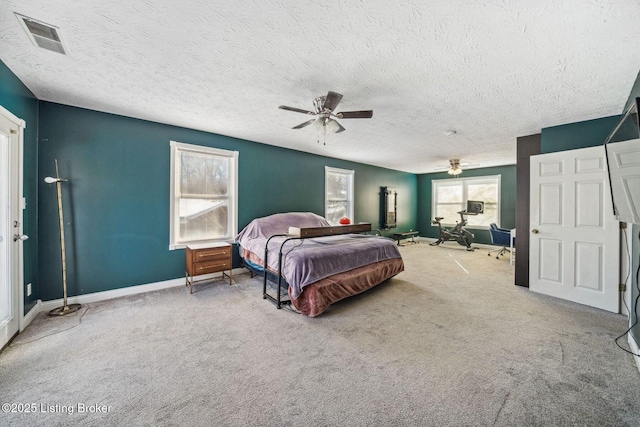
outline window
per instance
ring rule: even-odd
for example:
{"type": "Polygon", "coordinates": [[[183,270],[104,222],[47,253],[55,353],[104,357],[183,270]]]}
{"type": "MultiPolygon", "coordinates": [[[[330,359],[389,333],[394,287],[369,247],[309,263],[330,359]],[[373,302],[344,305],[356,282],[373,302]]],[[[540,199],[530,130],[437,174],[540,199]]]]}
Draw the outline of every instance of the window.
{"type": "Polygon", "coordinates": [[[182,248],[191,243],[221,240],[233,241],[237,233],[237,186],[238,152],[180,143],[171,140],[171,182],[170,249],[182,248]]]}
{"type": "Polygon", "coordinates": [[[501,175],[491,176],[437,180],[432,181],[432,219],[436,217],[443,217],[442,224],[449,226],[454,225],[460,218],[458,211],[465,210],[467,200],[484,201],[484,214],[467,216],[467,228],[488,229],[491,223],[495,223],[500,227],[500,191],[501,175]]]}
{"type": "Polygon", "coordinates": [[[353,224],[354,218],[353,194],[354,192],[354,171],[334,168],[329,167],[325,167],[325,216],[328,222],[333,225],[338,225],[340,218],[345,217],[350,218],[353,224]]]}

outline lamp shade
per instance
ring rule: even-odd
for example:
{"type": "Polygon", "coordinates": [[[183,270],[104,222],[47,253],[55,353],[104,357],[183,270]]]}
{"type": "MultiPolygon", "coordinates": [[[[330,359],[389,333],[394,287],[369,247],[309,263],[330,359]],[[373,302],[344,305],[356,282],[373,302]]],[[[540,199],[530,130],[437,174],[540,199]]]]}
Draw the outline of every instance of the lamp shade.
{"type": "Polygon", "coordinates": [[[68,181],[67,179],[50,177],[45,177],[44,180],[46,183],[51,184],[58,182],[64,182],[68,181]]]}
{"type": "Polygon", "coordinates": [[[315,129],[319,132],[320,132],[323,130],[324,124],[324,118],[320,117],[319,117],[314,121],[313,125],[315,129]]]}
{"type": "Polygon", "coordinates": [[[340,128],[338,124],[335,120],[331,119],[328,119],[326,125],[329,131],[336,133],[340,128]]]}

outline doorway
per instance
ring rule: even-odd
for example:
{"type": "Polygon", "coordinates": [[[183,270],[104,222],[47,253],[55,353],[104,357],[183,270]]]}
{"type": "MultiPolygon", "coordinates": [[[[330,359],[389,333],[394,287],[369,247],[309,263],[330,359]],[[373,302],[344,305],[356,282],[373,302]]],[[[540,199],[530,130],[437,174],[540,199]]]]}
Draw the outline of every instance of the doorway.
{"type": "Polygon", "coordinates": [[[28,237],[22,234],[22,209],[23,205],[22,190],[22,150],[24,121],[20,120],[4,108],[0,107],[0,348],[4,347],[19,331],[22,316],[21,309],[21,300],[23,292],[23,243],[28,237]]]}

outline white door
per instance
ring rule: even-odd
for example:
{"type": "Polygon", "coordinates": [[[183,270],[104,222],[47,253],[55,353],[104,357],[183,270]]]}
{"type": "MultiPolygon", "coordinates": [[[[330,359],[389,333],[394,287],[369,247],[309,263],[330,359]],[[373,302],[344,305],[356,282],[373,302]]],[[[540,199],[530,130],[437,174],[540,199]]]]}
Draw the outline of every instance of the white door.
{"type": "Polygon", "coordinates": [[[609,171],[616,214],[620,220],[636,224],[640,224],[640,139],[634,139],[625,141],[607,144],[606,148],[609,161],[609,171]]]}
{"type": "Polygon", "coordinates": [[[531,157],[530,242],[530,290],[614,312],[619,313],[619,223],[614,219],[606,168],[604,146],[540,155],[531,157]]]}
{"type": "Polygon", "coordinates": [[[0,349],[18,332],[20,325],[20,302],[23,276],[22,271],[22,240],[18,237],[27,238],[21,234],[22,228],[22,188],[21,184],[22,164],[21,146],[22,142],[22,128],[24,123],[0,107],[0,349]]]}

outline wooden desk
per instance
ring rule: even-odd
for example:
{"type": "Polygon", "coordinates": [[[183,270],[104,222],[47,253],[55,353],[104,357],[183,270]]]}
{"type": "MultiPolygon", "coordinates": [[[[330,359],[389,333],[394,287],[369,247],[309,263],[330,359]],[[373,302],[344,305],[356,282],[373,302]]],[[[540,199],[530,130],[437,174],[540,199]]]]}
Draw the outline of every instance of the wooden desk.
{"type": "Polygon", "coordinates": [[[232,245],[225,242],[217,242],[215,243],[188,245],[186,248],[186,286],[190,286],[190,293],[193,293],[194,276],[212,273],[222,272],[222,277],[227,276],[229,279],[229,285],[232,285],[232,245]],[[228,270],[229,274],[224,273],[228,270]]]}

